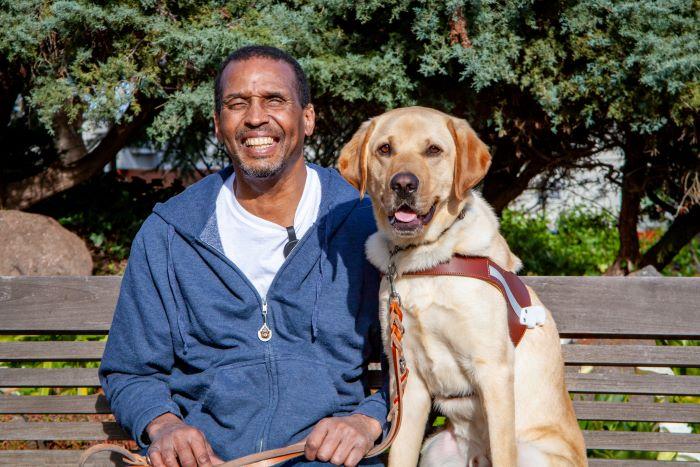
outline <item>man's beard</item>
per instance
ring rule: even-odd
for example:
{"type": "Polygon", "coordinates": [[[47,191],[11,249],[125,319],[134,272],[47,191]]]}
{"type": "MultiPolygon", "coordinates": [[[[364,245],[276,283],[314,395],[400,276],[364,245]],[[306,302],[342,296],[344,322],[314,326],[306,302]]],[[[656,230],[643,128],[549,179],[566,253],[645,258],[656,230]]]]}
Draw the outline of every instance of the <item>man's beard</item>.
{"type": "Polygon", "coordinates": [[[284,157],[270,164],[266,164],[262,166],[254,167],[247,164],[240,158],[238,154],[234,151],[230,155],[235,165],[237,165],[247,176],[257,178],[266,178],[275,176],[282,172],[286,165],[287,160],[284,157]]]}

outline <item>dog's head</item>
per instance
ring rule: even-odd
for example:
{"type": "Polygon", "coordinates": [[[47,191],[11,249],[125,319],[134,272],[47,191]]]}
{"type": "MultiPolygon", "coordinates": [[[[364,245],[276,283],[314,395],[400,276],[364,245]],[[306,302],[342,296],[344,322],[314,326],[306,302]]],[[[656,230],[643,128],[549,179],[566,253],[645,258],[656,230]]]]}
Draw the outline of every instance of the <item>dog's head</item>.
{"type": "Polygon", "coordinates": [[[466,121],[432,109],[417,107],[409,107],[390,111],[365,122],[341,151],[338,166],[342,175],[360,191],[361,197],[366,192],[372,198],[378,227],[397,240],[414,242],[440,235],[446,225],[459,214],[460,204],[469,194],[469,190],[485,176],[491,160],[487,147],[477,136],[466,121]]]}

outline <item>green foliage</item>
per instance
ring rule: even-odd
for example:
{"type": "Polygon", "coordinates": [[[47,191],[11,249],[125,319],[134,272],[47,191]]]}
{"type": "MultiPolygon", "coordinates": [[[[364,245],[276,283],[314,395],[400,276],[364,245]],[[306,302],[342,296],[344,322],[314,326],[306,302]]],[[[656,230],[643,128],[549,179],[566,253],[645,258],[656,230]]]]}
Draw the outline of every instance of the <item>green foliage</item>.
{"type": "Polygon", "coordinates": [[[554,228],[550,229],[546,219],[510,210],[504,211],[501,222],[501,230],[512,250],[523,262],[523,274],[538,275],[600,275],[614,261],[618,246],[618,240],[615,225],[615,218],[606,213],[597,213],[578,208],[560,215],[554,228]]]}
{"type": "MultiPolygon", "coordinates": [[[[475,117],[477,129],[500,138],[517,139],[525,116],[536,119],[549,137],[563,138],[582,123],[600,138],[624,123],[641,133],[654,133],[669,125],[690,125],[699,105],[700,25],[698,9],[692,0],[621,2],[594,0],[547,3],[520,0],[473,2],[427,0],[359,1],[338,0],[258,1],[253,9],[248,1],[194,1],[162,2],[119,0],[97,3],[84,0],[23,1],[0,0],[0,55],[7,59],[8,71],[22,69],[26,75],[20,91],[49,132],[53,116],[60,110],[77,120],[113,123],[139,112],[140,101],[147,97],[161,100],[160,115],[149,127],[149,139],[162,145],[179,133],[210,131],[202,122],[211,120],[213,78],[222,59],[236,47],[254,42],[280,46],[299,58],[310,77],[315,101],[325,115],[343,114],[316,136],[322,140],[343,139],[360,121],[382,109],[415,103],[430,104],[475,117]],[[465,47],[449,33],[459,11],[463,13],[471,47],[465,47]],[[529,102],[534,108],[519,108],[518,102],[529,102]]],[[[316,146],[334,153],[340,143],[323,141],[316,146]]],[[[318,158],[331,161],[334,154],[320,153],[318,158]]]]}

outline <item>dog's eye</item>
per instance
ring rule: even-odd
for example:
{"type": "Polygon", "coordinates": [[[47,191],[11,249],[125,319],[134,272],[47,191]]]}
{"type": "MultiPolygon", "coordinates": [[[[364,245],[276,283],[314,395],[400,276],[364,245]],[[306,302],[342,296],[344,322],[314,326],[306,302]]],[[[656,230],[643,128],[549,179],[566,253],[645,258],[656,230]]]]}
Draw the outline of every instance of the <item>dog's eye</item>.
{"type": "Polygon", "coordinates": [[[439,147],[435,145],[431,145],[428,149],[428,154],[432,155],[436,155],[442,152],[442,149],[439,147]]]}
{"type": "Polygon", "coordinates": [[[382,144],[378,149],[378,150],[381,154],[386,155],[390,154],[391,150],[391,146],[388,144],[382,144]]]}

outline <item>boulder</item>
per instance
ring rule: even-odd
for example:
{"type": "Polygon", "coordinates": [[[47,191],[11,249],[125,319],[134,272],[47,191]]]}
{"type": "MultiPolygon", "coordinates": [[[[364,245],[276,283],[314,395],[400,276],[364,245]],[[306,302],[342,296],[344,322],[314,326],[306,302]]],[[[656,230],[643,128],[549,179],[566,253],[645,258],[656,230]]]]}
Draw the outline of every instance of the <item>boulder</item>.
{"type": "Polygon", "coordinates": [[[46,216],[11,210],[0,210],[0,275],[10,276],[25,275],[92,275],[93,264],[90,252],[81,238],[64,228],[55,220],[46,216]]]}

